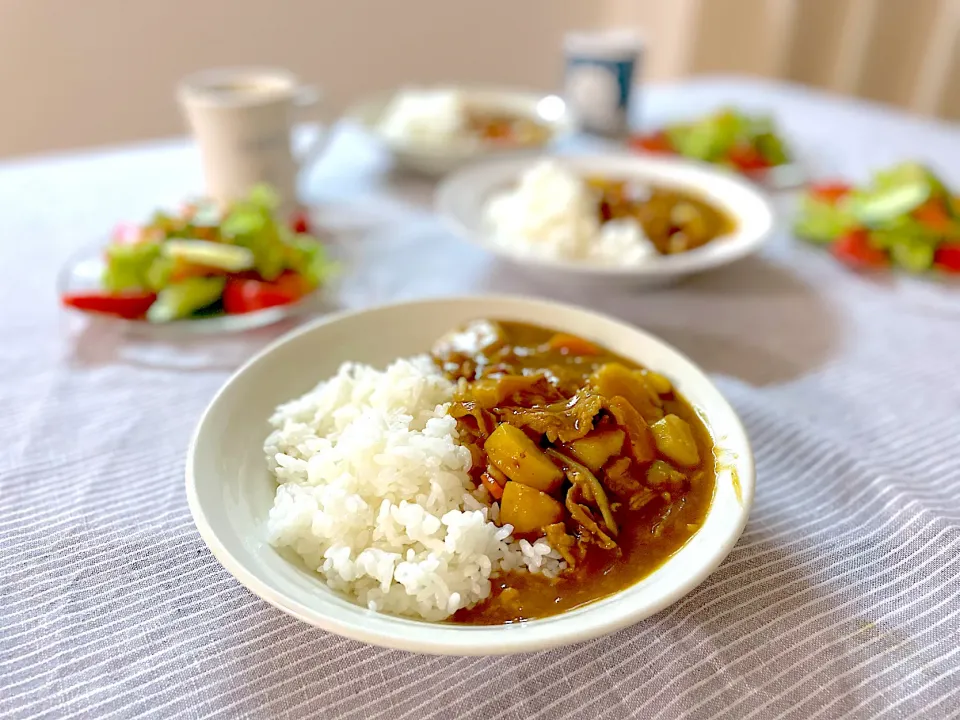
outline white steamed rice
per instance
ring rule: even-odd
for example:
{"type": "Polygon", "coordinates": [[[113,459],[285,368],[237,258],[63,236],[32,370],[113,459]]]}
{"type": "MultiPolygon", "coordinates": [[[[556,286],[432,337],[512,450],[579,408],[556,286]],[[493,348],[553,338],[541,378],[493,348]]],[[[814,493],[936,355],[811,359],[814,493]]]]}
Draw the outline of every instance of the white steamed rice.
{"type": "Polygon", "coordinates": [[[584,180],[555,160],[542,160],[523,174],[516,188],[493,197],[485,208],[486,220],[492,231],[492,239],[512,254],[558,260],[579,260],[600,265],[639,265],[658,255],[656,248],[646,236],[640,223],[631,217],[600,223],[595,198],[584,180]]]}
{"type": "Polygon", "coordinates": [[[385,109],[379,127],[384,136],[393,141],[413,145],[440,146],[468,138],[466,131],[466,114],[464,101],[461,93],[451,90],[425,90],[407,89],[396,94],[385,109]]]}
{"type": "Polygon", "coordinates": [[[333,588],[374,610],[439,621],[490,596],[492,574],[522,568],[554,576],[565,565],[543,538],[533,543],[512,539],[510,526],[496,526],[497,506],[483,503],[485,491],[475,492],[469,476],[471,453],[459,444],[455,420],[446,413],[455,388],[424,355],[396,361],[384,371],[353,363],[344,364],[335,376],[302,397],[280,406],[270,420],[275,429],[264,442],[267,461],[279,484],[268,521],[268,538],[275,547],[292,549],[333,588]]]}

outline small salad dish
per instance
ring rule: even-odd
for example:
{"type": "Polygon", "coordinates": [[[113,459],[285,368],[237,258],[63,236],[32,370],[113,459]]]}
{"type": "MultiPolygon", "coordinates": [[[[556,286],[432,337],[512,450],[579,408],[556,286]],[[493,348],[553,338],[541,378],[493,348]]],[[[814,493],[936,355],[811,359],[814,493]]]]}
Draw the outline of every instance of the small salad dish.
{"type": "Polygon", "coordinates": [[[363,102],[347,113],[347,117],[358,123],[388,147],[398,166],[428,175],[443,175],[477,159],[538,151],[574,131],[577,126],[564,100],[557,96],[502,89],[443,87],[439,88],[407,88],[363,102]]]}
{"type": "Polygon", "coordinates": [[[758,250],[771,233],[774,215],[769,201],[755,186],[730,173],[672,158],[627,154],[611,154],[530,160],[510,159],[469,167],[444,182],[437,191],[436,207],[466,239],[520,266],[583,283],[615,283],[650,287],[668,284],[688,275],[724,265],[758,250]]]}
{"type": "Polygon", "coordinates": [[[61,272],[58,288],[62,304],[68,309],[137,326],[185,329],[198,332],[214,332],[246,329],[270,324],[307,307],[326,286],[336,268],[323,245],[309,234],[305,217],[297,217],[289,226],[275,217],[276,198],[270,190],[262,186],[223,210],[206,201],[186,204],[178,213],[157,212],[144,226],[120,226],[106,246],[89,249],[75,256],[61,272]]]}
{"type": "Polygon", "coordinates": [[[803,181],[803,173],[787,143],[779,134],[772,118],[764,115],[750,115],[731,108],[725,108],[694,121],[672,123],[655,132],[635,135],[629,139],[629,146],[641,152],[682,156],[688,159],[720,165],[740,173],[771,188],[784,189],[797,186],[803,181]]]}
{"type": "Polygon", "coordinates": [[[960,274],[960,200],[928,167],[915,163],[905,163],[875,174],[870,184],[859,188],[843,182],[825,182],[812,185],[801,198],[799,213],[793,228],[798,236],[813,243],[827,246],[835,257],[848,266],[861,270],[885,270],[894,268],[917,274],[932,272],[955,275],[960,274]]]}

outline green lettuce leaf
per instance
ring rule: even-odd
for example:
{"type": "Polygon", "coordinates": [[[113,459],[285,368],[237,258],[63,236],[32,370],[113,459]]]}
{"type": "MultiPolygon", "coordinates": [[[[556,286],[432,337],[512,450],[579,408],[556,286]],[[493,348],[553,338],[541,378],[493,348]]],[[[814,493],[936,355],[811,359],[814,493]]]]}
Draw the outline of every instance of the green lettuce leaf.
{"type": "Polygon", "coordinates": [[[829,203],[810,196],[802,196],[800,203],[800,210],[793,229],[799,237],[818,243],[829,243],[834,241],[847,231],[857,226],[857,222],[846,203],[829,203]]]}
{"type": "Polygon", "coordinates": [[[154,292],[158,292],[169,283],[175,264],[174,258],[166,257],[161,255],[156,258],[149,268],[146,277],[147,288],[154,292]]]}
{"type": "Polygon", "coordinates": [[[304,276],[314,287],[323,285],[337,273],[339,266],[335,261],[331,260],[325,247],[315,239],[306,235],[299,235],[292,239],[292,260],[289,267],[304,276]]]}
{"type": "Polygon", "coordinates": [[[672,145],[684,156],[708,162],[720,161],[738,141],[748,133],[749,126],[744,117],[731,110],[727,109],[706,117],[693,123],[682,125],[676,125],[667,129],[667,133],[672,145]]]}
{"type": "Polygon", "coordinates": [[[789,162],[789,157],[782,139],[772,132],[759,133],[755,138],[754,144],[761,156],[771,165],[782,165],[789,162]]]}
{"type": "Polygon", "coordinates": [[[281,234],[281,230],[274,218],[274,214],[277,200],[272,190],[263,186],[258,186],[252,190],[248,198],[234,203],[229,209],[221,225],[221,232],[224,240],[249,249],[254,255],[254,268],[265,280],[274,280],[284,271],[284,245],[281,234]]]}
{"type": "Polygon", "coordinates": [[[103,274],[102,281],[105,289],[111,292],[119,292],[135,289],[142,289],[150,287],[148,280],[148,274],[150,267],[160,253],[160,244],[153,242],[142,242],[133,244],[110,244],[106,250],[106,267],[103,274]]]}
{"type": "Polygon", "coordinates": [[[906,236],[901,236],[891,244],[889,250],[892,260],[901,267],[911,272],[920,273],[929,270],[933,265],[935,250],[935,245],[922,238],[906,236]]]}

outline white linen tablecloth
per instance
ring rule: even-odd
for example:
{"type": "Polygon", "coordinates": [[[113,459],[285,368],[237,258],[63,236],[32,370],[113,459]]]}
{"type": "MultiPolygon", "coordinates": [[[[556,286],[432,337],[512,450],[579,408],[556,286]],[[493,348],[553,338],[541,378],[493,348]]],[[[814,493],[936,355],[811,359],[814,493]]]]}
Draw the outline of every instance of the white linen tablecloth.
{"type": "MultiPolygon", "coordinates": [[[[345,127],[305,185],[350,263],[339,301],[353,307],[416,296],[488,291],[539,294],[604,310],[660,334],[708,369],[741,416],[754,442],[758,473],[756,501],[746,532],[723,566],[688,597],[643,623],[592,642],[523,657],[437,658],[366,646],[305,625],[252,596],[221,568],[200,540],[187,510],[182,480],[186,442],[202,410],[233,367],[284,328],[214,341],[154,346],[62,314],[55,298],[55,273],[77,247],[101,241],[114,222],[139,218],[200,188],[195,150],[182,141],[0,164],[0,428],[0,713],[1,717],[503,718],[946,718],[960,714],[960,290],[907,278],[870,279],[845,272],[824,253],[781,234],[760,256],[658,293],[587,291],[525,278],[452,237],[429,212],[430,185],[385,173],[379,151],[357,132],[345,127]]],[[[960,131],[945,125],[789,86],[716,78],[648,90],[642,100],[645,121],[692,113],[725,102],[771,110],[814,172],[865,178],[871,169],[906,158],[922,158],[960,187],[960,131]]]]}

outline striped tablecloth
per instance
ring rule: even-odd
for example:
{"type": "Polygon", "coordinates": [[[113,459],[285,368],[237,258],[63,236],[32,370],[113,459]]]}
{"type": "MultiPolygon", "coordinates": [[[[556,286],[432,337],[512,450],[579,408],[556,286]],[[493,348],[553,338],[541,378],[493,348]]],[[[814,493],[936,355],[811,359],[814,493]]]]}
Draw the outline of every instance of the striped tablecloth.
{"type": "MultiPolygon", "coordinates": [[[[488,718],[946,718],[960,714],[960,290],[902,278],[874,280],[847,274],[823,254],[781,235],[761,256],[659,293],[586,292],[521,277],[453,239],[428,212],[429,186],[384,174],[380,154],[354,131],[343,129],[326,159],[309,175],[309,191],[352,262],[340,299],[348,306],[466,290],[536,293],[608,311],[660,334],[705,366],[742,416],[754,443],[758,468],[756,504],[744,537],[720,569],[687,598],[645,622],[602,639],[541,654],[501,658],[437,658],[365,646],[301,624],[249,594],[218,565],[193,529],[181,481],[186,443],[199,414],[232,368],[281,329],[207,343],[134,343],[108,328],[86,325],[59,313],[53,293],[57,268],[78,246],[102,240],[105,229],[198,189],[195,151],[179,142],[0,165],[0,428],[0,717],[488,718]]],[[[643,104],[651,119],[692,112],[723,102],[771,108],[814,170],[865,178],[870,169],[904,158],[924,158],[960,186],[960,133],[949,127],[786,86],[716,79],[650,90],[643,104]]]]}

